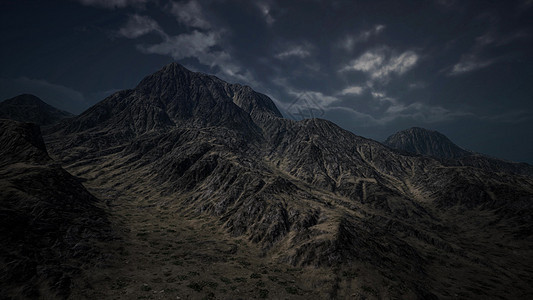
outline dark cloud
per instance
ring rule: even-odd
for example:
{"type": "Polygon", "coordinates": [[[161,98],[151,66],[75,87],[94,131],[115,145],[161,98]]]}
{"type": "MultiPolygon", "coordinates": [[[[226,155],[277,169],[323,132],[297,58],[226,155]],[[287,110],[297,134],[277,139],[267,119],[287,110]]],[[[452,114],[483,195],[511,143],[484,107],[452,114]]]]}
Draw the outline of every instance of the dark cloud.
{"type": "Polygon", "coordinates": [[[152,32],[156,32],[160,34],[164,37],[166,37],[166,35],[159,26],[157,22],[151,18],[146,16],[142,16],[137,14],[131,15],[128,21],[123,27],[119,29],[118,33],[122,36],[128,38],[134,39],[152,32]]]}
{"type": "Polygon", "coordinates": [[[355,46],[360,43],[368,41],[371,37],[379,35],[386,27],[386,25],[378,24],[371,28],[372,29],[365,30],[357,34],[349,34],[345,37],[339,42],[339,46],[344,49],[348,51],[353,51],[355,46]]]}
{"type": "Polygon", "coordinates": [[[129,6],[138,6],[144,4],[151,0],[73,0],[85,5],[90,6],[94,6],[98,7],[114,9],[112,8],[123,8],[129,6]]]}
{"type": "Polygon", "coordinates": [[[208,29],[212,26],[205,16],[200,5],[197,1],[192,0],[187,2],[171,2],[170,11],[171,9],[172,14],[176,16],[179,22],[186,25],[195,28],[208,29]]]}

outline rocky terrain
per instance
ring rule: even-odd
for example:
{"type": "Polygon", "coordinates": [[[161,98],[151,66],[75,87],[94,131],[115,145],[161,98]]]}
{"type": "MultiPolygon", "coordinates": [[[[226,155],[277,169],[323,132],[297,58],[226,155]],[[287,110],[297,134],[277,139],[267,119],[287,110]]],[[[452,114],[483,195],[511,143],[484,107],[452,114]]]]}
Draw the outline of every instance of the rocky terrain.
{"type": "Polygon", "coordinates": [[[96,264],[96,259],[102,255],[96,244],[111,240],[111,230],[105,211],[97,206],[97,199],[86,190],[79,179],[72,176],[55,163],[48,155],[38,126],[31,123],[22,123],[10,120],[0,120],[0,184],[0,235],[1,239],[0,260],[0,286],[3,298],[64,298],[71,293],[73,278],[79,276],[83,266],[96,264]]]}
{"type": "Polygon", "coordinates": [[[23,94],[0,102],[0,119],[10,119],[22,122],[29,122],[44,126],[54,124],[63,119],[73,117],[74,115],[68,112],[60,110],[46,103],[34,95],[28,94],[23,94]]]}
{"type": "MultiPolygon", "coordinates": [[[[174,63],[145,78],[133,89],[115,93],[78,116],[46,128],[44,137],[51,156],[73,175],[84,179],[84,186],[103,201],[113,230],[120,233],[120,239],[108,243],[112,259],[106,268],[86,268],[88,286],[71,290],[71,297],[164,299],[180,297],[222,299],[251,298],[350,298],[367,299],[390,298],[468,298],[479,297],[526,299],[533,296],[533,271],[529,266],[533,258],[532,219],[533,178],[524,174],[512,174],[471,166],[445,163],[443,159],[411,154],[353,134],[326,120],[310,119],[297,122],[284,119],[270,99],[246,86],[227,83],[213,76],[192,72],[174,63]]],[[[441,153],[451,154],[455,148],[449,147],[441,153]]]]}

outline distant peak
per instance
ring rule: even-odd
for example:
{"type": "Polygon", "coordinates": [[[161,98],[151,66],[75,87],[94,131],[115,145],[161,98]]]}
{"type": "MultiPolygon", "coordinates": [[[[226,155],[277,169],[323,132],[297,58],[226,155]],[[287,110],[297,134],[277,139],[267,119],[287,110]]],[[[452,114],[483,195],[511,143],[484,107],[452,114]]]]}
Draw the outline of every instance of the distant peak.
{"type": "Polygon", "coordinates": [[[138,84],[137,88],[147,88],[151,87],[159,82],[172,80],[172,81],[190,77],[194,73],[180,64],[176,62],[171,63],[166,65],[154,73],[146,77],[138,84]]]}
{"type": "Polygon", "coordinates": [[[36,96],[31,94],[22,94],[6,100],[0,103],[0,118],[16,120],[22,122],[31,122],[40,125],[49,125],[55,123],[64,118],[71,117],[73,115],[65,111],[60,110],[48,104],[36,96]]]}
{"type": "Polygon", "coordinates": [[[195,73],[182,65],[176,62],[171,63],[164,66],[158,71],[153,74],[153,75],[160,74],[164,74],[171,77],[177,77],[181,76],[185,74],[190,74],[195,73]]]}
{"type": "Polygon", "coordinates": [[[7,104],[15,104],[13,103],[20,104],[46,104],[45,102],[38,97],[32,94],[22,94],[9,99],[3,101],[7,104]]]}
{"type": "Polygon", "coordinates": [[[185,70],[191,72],[191,71],[187,69],[187,68],[180,64],[176,62],[172,62],[164,66],[161,70],[174,70],[178,69],[181,70],[185,70]]]}
{"type": "Polygon", "coordinates": [[[403,131],[410,132],[418,132],[435,133],[439,133],[440,135],[440,132],[433,130],[425,128],[419,127],[412,127],[403,131]]]}
{"type": "Polygon", "coordinates": [[[41,99],[36,96],[32,94],[28,94],[24,93],[25,94],[21,94],[15,97],[16,98],[31,98],[39,100],[41,99]]]}
{"type": "Polygon", "coordinates": [[[432,130],[420,127],[412,127],[404,130],[399,131],[392,135],[387,138],[386,142],[390,142],[399,139],[401,136],[403,139],[408,138],[423,137],[428,138],[435,137],[447,142],[452,143],[445,135],[435,130],[432,130]]]}
{"type": "Polygon", "coordinates": [[[412,127],[407,130],[413,130],[417,131],[415,130],[424,131],[432,131],[432,130],[420,127],[415,127],[417,126],[413,127],[412,127]]]}
{"type": "Polygon", "coordinates": [[[440,132],[419,127],[414,127],[395,133],[386,139],[385,144],[393,148],[416,154],[427,155],[442,158],[456,158],[465,156],[470,154],[470,152],[463,149],[453,143],[450,139],[440,132]]]}
{"type": "Polygon", "coordinates": [[[392,137],[398,135],[410,135],[425,136],[429,138],[431,137],[436,138],[452,143],[448,138],[448,137],[438,131],[420,127],[411,127],[411,128],[401,131],[400,131],[390,137],[392,137]]]}

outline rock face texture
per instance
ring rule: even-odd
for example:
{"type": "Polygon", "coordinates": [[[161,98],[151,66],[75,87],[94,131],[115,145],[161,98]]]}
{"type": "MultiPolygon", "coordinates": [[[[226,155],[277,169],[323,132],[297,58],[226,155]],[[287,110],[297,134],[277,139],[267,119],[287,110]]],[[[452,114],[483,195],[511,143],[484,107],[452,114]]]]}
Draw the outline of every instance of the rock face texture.
{"type": "Polygon", "coordinates": [[[63,119],[73,117],[74,115],[65,111],[60,110],[44,102],[36,96],[28,94],[23,94],[0,102],[0,119],[10,119],[22,122],[29,122],[44,126],[54,124],[63,119]]]}
{"type": "MultiPolygon", "coordinates": [[[[446,164],[438,159],[396,151],[375,141],[357,136],[326,120],[310,119],[297,122],[284,119],[271,100],[248,87],[226,83],[215,77],[190,71],[177,64],[171,64],[142,80],[134,89],[117,92],[76,117],[46,129],[45,140],[51,156],[61,161],[67,170],[98,185],[144,199],[153,199],[152,205],[191,216],[215,218],[219,226],[235,237],[244,238],[260,248],[264,257],[296,266],[321,268],[371,281],[374,287],[360,286],[353,289],[382,298],[405,297],[427,299],[484,295],[494,297],[524,297],[531,294],[533,272],[523,261],[532,258],[532,216],[533,178],[526,176],[499,173],[479,168],[446,164]]],[[[439,136],[437,140],[423,146],[441,155],[456,158],[464,151],[439,136]]],[[[336,284],[329,296],[336,298],[351,287],[336,284]]]]}
{"type": "Polygon", "coordinates": [[[456,145],[445,136],[439,132],[416,127],[408,129],[399,132],[387,138],[384,144],[394,149],[400,150],[405,152],[419,155],[430,156],[440,160],[443,164],[451,166],[468,166],[477,168],[492,172],[504,172],[512,174],[526,175],[533,178],[533,166],[525,163],[518,163],[510,162],[491,157],[481,154],[465,150],[456,145]]]}
{"type": "Polygon", "coordinates": [[[0,209],[0,275],[0,286],[2,297],[29,298],[66,298],[70,293],[71,281],[80,271],[80,261],[87,263],[98,254],[92,244],[110,238],[109,225],[104,211],[94,205],[97,201],[83,186],[79,180],[65,171],[49,157],[38,126],[31,123],[22,123],[10,120],[0,120],[0,209]]]}

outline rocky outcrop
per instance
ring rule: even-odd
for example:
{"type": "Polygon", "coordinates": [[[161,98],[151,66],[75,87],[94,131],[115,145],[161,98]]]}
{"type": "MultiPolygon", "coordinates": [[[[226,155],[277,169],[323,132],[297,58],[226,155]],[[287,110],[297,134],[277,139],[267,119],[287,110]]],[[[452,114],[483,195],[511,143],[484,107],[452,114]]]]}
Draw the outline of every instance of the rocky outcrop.
{"type": "Polygon", "coordinates": [[[10,120],[0,120],[0,156],[0,228],[1,246],[0,253],[0,288],[4,297],[38,298],[42,297],[67,298],[70,293],[73,278],[79,275],[82,264],[89,263],[99,255],[94,243],[106,240],[111,236],[108,222],[104,211],[96,206],[98,200],[89,193],[78,180],[52,161],[48,155],[38,127],[34,124],[17,122],[10,120]]]}

